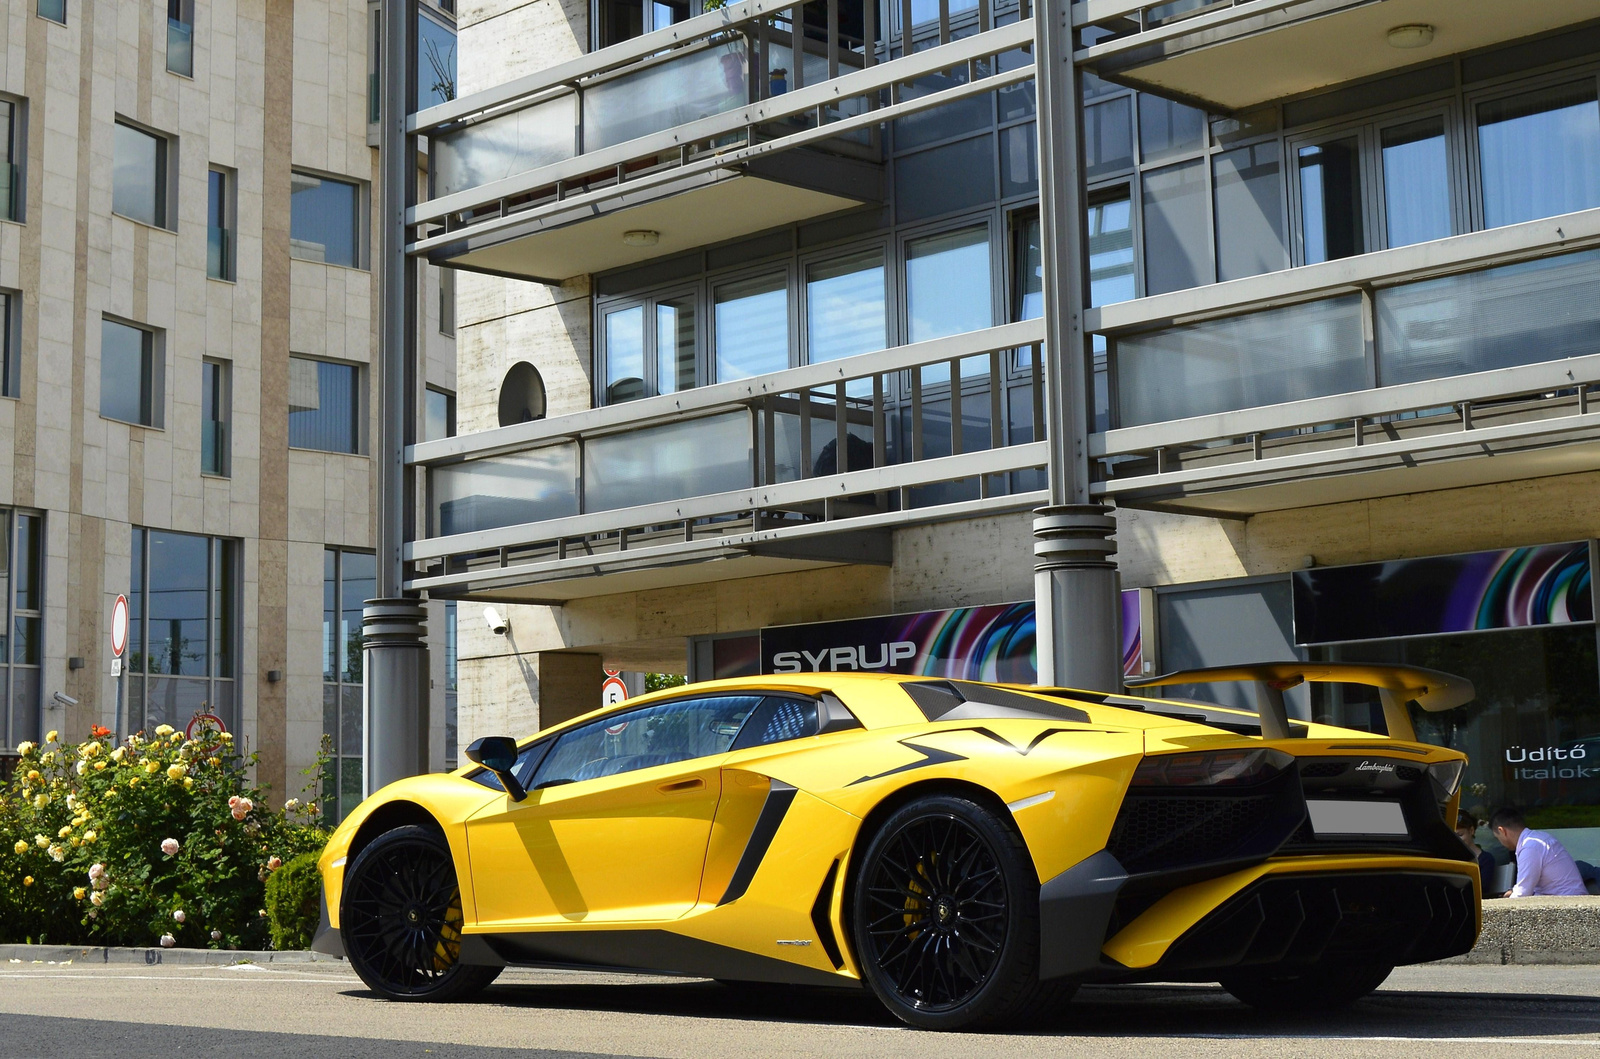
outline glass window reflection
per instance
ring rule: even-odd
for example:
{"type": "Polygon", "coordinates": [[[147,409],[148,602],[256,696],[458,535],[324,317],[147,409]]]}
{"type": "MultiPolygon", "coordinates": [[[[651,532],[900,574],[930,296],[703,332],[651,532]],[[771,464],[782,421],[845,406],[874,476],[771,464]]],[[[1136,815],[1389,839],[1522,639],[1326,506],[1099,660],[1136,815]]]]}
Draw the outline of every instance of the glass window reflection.
{"type": "Polygon", "coordinates": [[[291,177],[290,255],[300,259],[348,267],[362,267],[359,240],[359,188],[352,183],[294,171],[291,177]]]}
{"type": "Polygon", "coordinates": [[[1147,294],[1156,294],[1193,287],[1211,281],[1211,253],[1209,247],[1209,204],[1206,197],[1204,161],[1198,159],[1144,174],[1143,187],[1143,231],[1147,294]]]}
{"type": "Polygon", "coordinates": [[[457,69],[455,32],[429,17],[419,14],[417,49],[418,65],[417,84],[418,110],[453,100],[456,96],[457,69]]]}
{"type": "Polygon", "coordinates": [[[1593,78],[1581,83],[1548,88],[1482,104],[1478,109],[1478,134],[1485,227],[1490,228],[1600,206],[1600,107],[1593,78]]]}
{"type": "Polygon", "coordinates": [[[634,306],[605,315],[604,323],[606,350],[606,403],[617,403],[647,396],[644,377],[644,306],[634,306]]]}
{"type": "Polygon", "coordinates": [[[164,226],[166,222],[165,140],[119,122],[115,124],[113,148],[113,213],[153,226],[164,226]]]}
{"type": "Polygon", "coordinates": [[[1363,212],[1361,206],[1360,156],[1357,139],[1351,137],[1301,147],[1298,154],[1301,205],[1303,262],[1309,264],[1349,257],[1364,252],[1363,212]]]}
{"type": "Polygon", "coordinates": [[[916,342],[988,328],[993,322],[988,233],[986,225],[937,234],[908,242],[906,249],[906,286],[909,342],[916,342]]]}
{"type": "Polygon", "coordinates": [[[1443,117],[1435,117],[1382,130],[1381,142],[1387,246],[1397,247],[1448,237],[1453,233],[1448,154],[1443,117]]]}
{"type": "Polygon", "coordinates": [[[698,386],[696,321],[695,302],[692,295],[658,302],[656,306],[656,393],[672,393],[698,386]]]}
{"type": "Polygon", "coordinates": [[[715,293],[715,356],[717,381],[728,381],[786,369],[789,365],[789,325],[787,279],[782,273],[721,285],[715,293]]]}
{"type": "Polygon", "coordinates": [[[1217,277],[1220,282],[1286,268],[1288,264],[1283,224],[1279,144],[1274,140],[1219,153],[1214,160],[1214,188],[1216,214],[1217,277]]]}
{"type": "Polygon", "coordinates": [[[885,270],[882,249],[874,248],[848,257],[811,265],[807,270],[807,335],[809,360],[815,363],[883,349],[886,335],[885,270]]]}
{"type": "Polygon", "coordinates": [[[1139,136],[1142,159],[1146,164],[1198,150],[1204,143],[1206,126],[1204,111],[1147,93],[1139,93],[1139,136]]]}

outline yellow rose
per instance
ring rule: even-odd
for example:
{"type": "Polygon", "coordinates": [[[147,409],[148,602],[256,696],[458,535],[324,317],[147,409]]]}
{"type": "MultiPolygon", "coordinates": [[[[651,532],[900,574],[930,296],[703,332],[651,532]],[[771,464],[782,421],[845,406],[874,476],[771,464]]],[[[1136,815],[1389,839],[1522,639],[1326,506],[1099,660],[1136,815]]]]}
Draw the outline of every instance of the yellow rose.
{"type": "Polygon", "coordinates": [[[79,836],[71,836],[70,843],[75,849],[81,846],[81,840],[79,836]]]}
{"type": "Polygon", "coordinates": [[[85,887],[76,887],[73,891],[74,899],[81,901],[85,899],[87,891],[85,887]]]}
{"type": "Polygon", "coordinates": [[[221,766],[221,758],[213,756],[206,759],[206,764],[211,767],[215,768],[221,766]]]}
{"type": "Polygon", "coordinates": [[[165,737],[173,733],[174,729],[170,725],[164,724],[160,724],[155,730],[154,734],[158,737],[165,737]]]}
{"type": "Polygon", "coordinates": [[[170,742],[174,744],[181,743],[185,738],[183,732],[173,732],[170,738],[170,742]]]}
{"type": "Polygon", "coordinates": [[[97,831],[89,830],[82,836],[84,844],[94,844],[97,840],[97,831]]]}
{"type": "Polygon", "coordinates": [[[153,774],[160,770],[160,763],[155,760],[150,760],[145,763],[145,772],[153,774]]]}
{"type": "Polygon", "coordinates": [[[32,876],[25,876],[23,880],[23,885],[27,887],[32,885],[34,880],[32,876]]]}
{"type": "Polygon", "coordinates": [[[107,790],[105,796],[108,799],[112,799],[118,797],[118,792],[114,787],[107,790]]]}
{"type": "Polygon", "coordinates": [[[182,764],[173,764],[166,770],[169,779],[176,781],[183,778],[186,770],[182,764]]]}
{"type": "Polygon", "coordinates": [[[124,758],[126,754],[125,748],[120,746],[113,750],[110,755],[111,759],[120,763],[124,758]]]}
{"type": "Polygon", "coordinates": [[[182,782],[185,789],[192,789],[193,785],[193,779],[189,777],[185,777],[182,782]]]}
{"type": "Polygon", "coordinates": [[[55,730],[52,730],[47,733],[46,738],[46,743],[57,743],[59,739],[59,732],[55,730]]]}
{"type": "Polygon", "coordinates": [[[20,840],[14,845],[14,851],[17,855],[21,855],[27,852],[28,848],[28,842],[20,840]]]}
{"type": "Polygon", "coordinates": [[[36,783],[42,780],[41,774],[36,770],[30,770],[26,776],[26,780],[31,783],[36,783]]]}
{"type": "Polygon", "coordinates": [[[36,834],[35,839],[36,845],[40,848],[47,848],[50,843],[48,837],[42,834],[36,834]]]}
{"type": "Polygon", "coordinates": [[[30,756],[32,752],[36,749],[36,744],[28,741],[24,741],[17,746],[17,752],[19,756],[25,757],[30,756]]]}
{"type": "Polygon", "coordinates": [[[218,736],[222,742],[226,744],[231,744],[233,740],[233,736],[232,733],[227,732],[223,732],[218,736]]]}
{"type": "Polygon", "coordinates": [[[139,781],[139,777],[133,777],[129,779],[128,785],[131,790],[138,785],[139,781]]]}
{"type": "Polygon", "coordinates": [[[49,797],[45,794],[40,794],[35,797],[33,802],[35,809],[41,810],[49,804],[49,797]]]}
{"type": "Polygon", "coordinates": [[[68,824],[58,830],[58,838],[64,838],[71,834],[72,829],[72,825],[68,824]]]}
{"type": "Polygon", "coordinates": [[[92,768],[97,771],[105,770],[106,766],[106,762],[102,761],[95,761],[92,768]]]}

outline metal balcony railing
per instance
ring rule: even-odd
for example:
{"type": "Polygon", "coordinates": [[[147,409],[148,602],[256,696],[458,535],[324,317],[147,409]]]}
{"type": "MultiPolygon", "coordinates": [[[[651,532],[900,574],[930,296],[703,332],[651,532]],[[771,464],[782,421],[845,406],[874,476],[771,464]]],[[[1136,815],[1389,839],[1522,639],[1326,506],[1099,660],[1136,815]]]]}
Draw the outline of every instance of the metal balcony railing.
{"type": "Polygon", "coordinates": [[[865,40],[852,39],[838,30],[838,0],[793,4],[747,0],[413,116],[413,127],[430,139],[432,197],[407,215],[420,234],[410,252],[425,253],[447,247],[465,235],[490,236],[557,215],[576,215],[624,192],[635,194],[745,164],[781,151],[810,147],[859,158],[877,159],[876,130],[886,121],[1032,78],[1032,63],[998,56],[1030,51],[1034,31],[1029,17],[995,29],[986,0],[978,8],[980,33],[955,40],[950,30],[949,0],[940,0],[939,41],[913,53],[907,30],[901,57],[879,63],[873,4],[866,5],[865,40]],[[931,92],[920,81],[946,73],[952,86],[931,92]],[[822,26],[806,22],[807,8],[826,10],[822,26]]]}
{"type": "Polygon", "coordinates": [[[1127,502],[1182,497],[1386,468],[1544,448],[1600,438],[1600,418],[1590,415],[1592,388],[1600,383],[1600,210],[1589,211],[1090,310],[1087,324],[1107,339],[1114,429],[1091,438],[1091,454],[1101,469],[1095,493],[1127,502]]]}
{"type": "Polygon", "coordinates": [[[767,375],[414,446],[409,459],[426,470],[430,535],[406,547],[416,575],[410,586],[444,592],[558,581],[621,570],[735,556],[827,535],[1035,506],[1045,499],[1041,322],[1027,321],[767,375]]]}

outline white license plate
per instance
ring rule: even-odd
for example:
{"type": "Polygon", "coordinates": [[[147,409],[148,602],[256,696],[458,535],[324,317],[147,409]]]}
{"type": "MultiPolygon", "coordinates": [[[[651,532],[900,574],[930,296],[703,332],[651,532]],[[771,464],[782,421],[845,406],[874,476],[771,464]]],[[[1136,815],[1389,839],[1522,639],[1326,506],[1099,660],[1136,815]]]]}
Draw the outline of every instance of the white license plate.
{"type": "Polygon", "coordinates": [[[1408,832],[1402,806],[1393,802],[1336,801],[1330,800],[1308,800],[1307,807],[1314,832],[1320,836],[1370,835],[1393,836],[1406,836],[1408,832]]]}

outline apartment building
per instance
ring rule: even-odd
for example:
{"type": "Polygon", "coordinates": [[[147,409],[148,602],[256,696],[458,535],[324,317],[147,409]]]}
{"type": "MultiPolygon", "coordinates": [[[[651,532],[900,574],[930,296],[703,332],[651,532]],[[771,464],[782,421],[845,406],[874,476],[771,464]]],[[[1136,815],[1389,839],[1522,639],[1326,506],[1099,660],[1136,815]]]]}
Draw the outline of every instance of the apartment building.
{"type": "MultiPolygon", "coordinates": [[[[0,528],[5,533],[0,675],[0,743],[9,748],[53,729],[79,739],[96,723],[123,733],[214,715],[260,758],[256,776],[280,799],[301,794],[324,737],[335,754],[322,803],[331,818],[360,797],[362,741],[361,605],[373,590],[375,289],[373,274],[373,12],[365,0],[11,0],[0,23],[0,312],[4,367],[0,409],[0,528]],[[110,619],[119,594],[131,604],[121,675],[113,675],[110,619]]],[[[454,369],[450,287],[430,268],[422,330],[429,432],[441,437],[451,429],[454,369]]],[[[441,768],[455,753],[446,722],[453,607],[433,605],[432,764],[441,768]]],[[[425,80],[436,101],[453,95],[453,5],[423,5],[425,80]]]]}
{"type": "MultiPolygon", "coordinates": [[[[1472,754],[1465,805],[1523,804],[1593,861],[1600,850],[1600,685],[1592,586],[1600,521],[1600,423],[1592,408],[1600,351],[1600,6],[1576,0],[1505,6],[1455,0],[1066,0],[1039,12],[1026,0],[816,0],[792,4],[494,0],[461,10],[462,96],[416,116],[432,155],[430,191],[409,217],[412,255],[459,271],[459,435],[410,450],[427,480],[425,526],[407,549],[409,587],[471,607],[460,641],[462,738],[547,724],[595,706],[602,667],[711,676],[848,667],[1032,680],[1051,645],[1035,599],[1036,508],[1061,501],[1061,469],[1078,460],[1074,495],[1112,516],[1124,676],[1268,659],[1403,661],[1469,675],[1480,692],[1473,706],[1421,719],[1423,732],[1472,754]],[[476,618],[485,603],[509,617],[503,635],[476,618]],[[1071,29],[1053,44],[1035,16],[1071,29]]],[[[1288,695],[1296,714],[1381,731],[1371,694],[1337,685],[1288,695]]],[[[1106,626],[1105,614],[1065,612],[1067,636],[1106,626]]],[[[1240,688],[1193,686],[1176,692],[1230,697],[1240,688]]]]}

